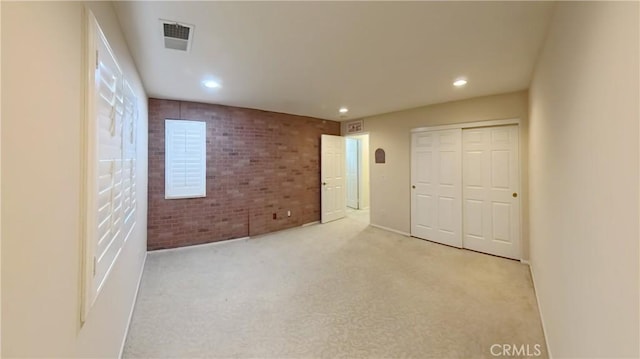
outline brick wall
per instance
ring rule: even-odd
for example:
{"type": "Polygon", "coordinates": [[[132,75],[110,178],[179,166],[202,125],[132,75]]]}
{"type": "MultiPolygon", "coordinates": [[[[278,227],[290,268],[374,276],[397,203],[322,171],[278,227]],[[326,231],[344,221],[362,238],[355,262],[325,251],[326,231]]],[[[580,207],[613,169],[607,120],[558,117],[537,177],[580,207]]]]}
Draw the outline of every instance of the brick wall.
{"type": "Polygon", "coordinates": [[[320,220],[320,134],[340,134],[340,123],[306,117],[248,109],[180,101],[149,99],[149,125],[148,250],[170,248],[256,235],[301,225],[320,220]],[[207,194],[206,198],[164,200],[165,143],[164,119],[178,119],[207,121],[207,194]],[[291,211],[291,217],[287,217],[287,211],[291,211]]]}

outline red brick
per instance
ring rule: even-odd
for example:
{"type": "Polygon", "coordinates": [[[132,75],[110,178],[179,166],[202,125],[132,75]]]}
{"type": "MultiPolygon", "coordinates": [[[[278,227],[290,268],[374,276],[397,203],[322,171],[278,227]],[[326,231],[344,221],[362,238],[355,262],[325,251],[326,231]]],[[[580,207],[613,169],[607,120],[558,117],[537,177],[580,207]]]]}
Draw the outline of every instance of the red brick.
{"type": "Polygon", "coordinates": [[[149,99],[149,168],[148,249],[171,248],[218,241],[267,233],[319,220],[320,212],[320,167],[320,134],[339,134],[341,125],[337,122],[307,117],[234,107],[179,101],[149,99]],[[171,200],[164,200],[164,119],[198,120],[207,122],[207,196],[203,198],[171,200]],[[287,211],[291,211],[292,217],[286,217],[287,211]],[[272,219],[273,212],[277,214],[277,220],[272,219]]]}

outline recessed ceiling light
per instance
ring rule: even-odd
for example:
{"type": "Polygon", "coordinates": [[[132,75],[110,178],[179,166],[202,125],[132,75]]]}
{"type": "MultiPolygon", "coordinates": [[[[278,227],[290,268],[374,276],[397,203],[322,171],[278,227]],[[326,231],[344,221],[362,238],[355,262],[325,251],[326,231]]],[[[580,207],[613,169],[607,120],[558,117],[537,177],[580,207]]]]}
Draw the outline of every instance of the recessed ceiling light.
{"type": "Polygon", "coordinates": [[[349,111],[348,108],[345,107],[341,107],[339,110],[340,113],[343,114],[347,113],[349,111]]]}
{"type": "Polygon", "coordinates": [[[216,88],[217,88],[221,87],[220,83],[217,82],[213,80],[206,80],[202,82],[203,86],[204,86],[211,89],[216,88]]]}
{"type": "Polygon", "coordinates": [[[465,79],[457,79],[457,80],[453,82],[453,85],[457,87],[461,87],[466,85],[467,84],[467,80],[465,79]]]}

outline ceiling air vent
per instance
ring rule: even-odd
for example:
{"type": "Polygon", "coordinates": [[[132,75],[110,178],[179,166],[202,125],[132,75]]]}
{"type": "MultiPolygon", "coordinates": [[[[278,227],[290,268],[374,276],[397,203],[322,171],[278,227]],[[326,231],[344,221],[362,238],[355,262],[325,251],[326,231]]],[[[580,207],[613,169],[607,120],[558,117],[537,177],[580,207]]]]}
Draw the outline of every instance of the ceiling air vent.
{"type": "Polygon", "coordinates": [[[192,25],[161,19],[163,34],[165,48],[183,51],[189,51],[191,46],[193,35],[194,26],[192,25]]]}

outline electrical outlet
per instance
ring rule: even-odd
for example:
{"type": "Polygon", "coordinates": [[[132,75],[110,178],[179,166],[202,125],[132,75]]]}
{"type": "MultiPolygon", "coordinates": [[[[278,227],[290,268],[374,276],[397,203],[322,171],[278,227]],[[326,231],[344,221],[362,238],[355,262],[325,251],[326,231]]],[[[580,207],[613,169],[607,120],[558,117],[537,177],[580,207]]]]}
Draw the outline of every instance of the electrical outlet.
{"type": "Polygon", "coordinates": [[[272,217],[274,220],[277,219],[277,214],[275,213],[273,213],[272,217]]]}
{"type": "Polygon", "coordinates": [[[291,210],[287,211],[287,216],[290,217],[291,217],[291,211],[289,211],[291,210]]]}

